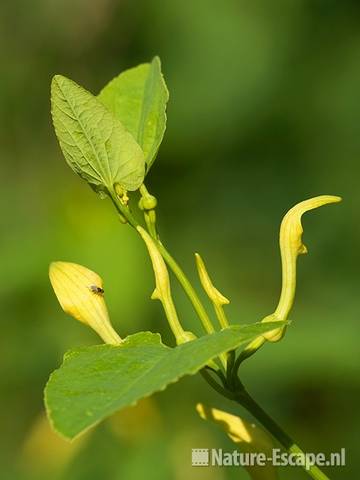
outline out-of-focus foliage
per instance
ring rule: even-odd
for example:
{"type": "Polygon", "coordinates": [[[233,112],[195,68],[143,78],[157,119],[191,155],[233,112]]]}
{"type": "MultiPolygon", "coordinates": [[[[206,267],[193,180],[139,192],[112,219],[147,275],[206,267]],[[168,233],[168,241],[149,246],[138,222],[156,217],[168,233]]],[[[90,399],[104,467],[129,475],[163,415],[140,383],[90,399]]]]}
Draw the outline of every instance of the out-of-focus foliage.
{"type": "MultiPolygon", "coordinates": [[[[145,250],[135,233],[119,223],[109,201],[102,201],[69,170],[60,152],[51,126],[49,96],[51,76],[60,72],[95,92],[121,71],[159,54],[170,91],[167,132],[156,163],[147,177],[148,187],[159,199],[158,214],[162,236],[196,282],[193,251],[201,251],[219,289],[232,299],[227,312],[233,323],[258,321],[274,309],[280,289],[280,262],[278,250],[278,227],[283,214],[296,202],[325,192],[342,196],[344,201],[338,208],[322,210],[305,219],[305,242],[311,251],[299,266],[298,292],[291,318],[294,324],[282,342],[264,347],[242,370],[248,388],[308,451],[334,451],[347,446],[348,468],[331,471],[331,479],[355,478],[360,474],[352,453],[357,447],[358,399],[360,390],[358,356],[360,233],[357,226],[360,201],[358,190],[360,147],[360,3],[353,0],[235,1],[212,2],[83,0],[3,0],[0,9],[0,49],[2,72],[0,77],[1,223],[1,327],[0,346],[1,430],[0,449],[1,477],[14,480],[125,478],[184,479],[194,476],[190,461],[190,448],[234,448],[219,430],[200,422],[193,407],[200,400],[236,414],[239,410],[209,391],[198,375],[154,397],[152,410],[158,421],[137,438],[118,435],[112,421],[98,428],[65,464],[63,449],[59,446],[60,469],[55,465],[51,474],[44,463],[47,452],[26,447],[43,410],[42,391],[49,372],[58,366],[66,348],[97,343],[97,336],[80,324],[66,317],[58,306],[46,274],[51,260],[73,261],[90,267],[102,276],[112,319],[121,336],[146,328],[162,331],[165,341],[172,342],[159,304],[150,301],[153,274],[145,250]]],[[[246,472],[234,468],[195,470],[199,480],[246,479],[246,472]]],[[[184,326],[197,334],[201,333],[190,307],[177,289],[184,326]]],[[[293,469],[280,471],[284,479],[304,479],[304,473],[293,469]]]]}
{"type": "MultiPolygon", "coordinates": [[[[202,419],[213,422],[219,426],[237,446],[238,450],[243,454],[251,454],[251,452],[257,454],[261,452],[266,455],[266,458],[271,458],[272,454],[272,449],[276,448],[273,438],[260,427],[253,423],[245,421],[238,416],[232,415],[224,411],[209,407],[199,403],[196,407],[196,409],[202,419]]],[[[275,466],[269,463],[265,466],[246,466],[251,480],[278,480],[277,470],[275,466]]]]}

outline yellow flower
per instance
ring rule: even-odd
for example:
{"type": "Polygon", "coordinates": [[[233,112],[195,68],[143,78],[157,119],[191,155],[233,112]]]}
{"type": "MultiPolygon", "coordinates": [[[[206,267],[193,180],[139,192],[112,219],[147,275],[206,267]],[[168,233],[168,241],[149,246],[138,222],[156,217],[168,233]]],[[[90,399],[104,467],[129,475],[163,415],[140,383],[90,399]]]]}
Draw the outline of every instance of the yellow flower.
{"type": "MultiPolygon", "coordinates": [[[[262,322],[275,321],[285,321],[292,307],[294,301],[296,285],[296,269],[297,257],[301,254],[307,254],[307,247],[302,243],[302,236],[303,230],[301,222],[301,218],[304,213],[308,211],[330,203],[336,203],[341,201],[341,197],[326,195],[322,195],[301,202],[292,207],[283,218],[280,229],[280,245],[282,268],[282,287],[281,294],[278,305],[274,313],[264,318],[262,322]]],[[[285,332],[285,326],[267,333],[263,336],[270,341],[277,341],[281,339],[285,332]]]]}
{"type": "Polygon", "coordinates": [[[122,340],[111,325],[107,309],[103,295],[104,294],[102,278],[94,272],[83,266],[75,263],[57,261],[50,264],[49,273],[50,280],[55,293],[61,306],[66,313],[95,330],[105,343],[114,344],[119,344],[122,340]]]}
{"type": "Polygon", "coordinates": [[[223,305],[227,305],[231,302],[223,295],[218,290],[213,284],[208,273],[203,260],[199,254],[195,253],[196,264],[200,280],[203,288],[206,293],[213,304],[215,309],[216,315],[222,328],[225,328],[229,326],[226,316],[223,309],[223,305]]]}

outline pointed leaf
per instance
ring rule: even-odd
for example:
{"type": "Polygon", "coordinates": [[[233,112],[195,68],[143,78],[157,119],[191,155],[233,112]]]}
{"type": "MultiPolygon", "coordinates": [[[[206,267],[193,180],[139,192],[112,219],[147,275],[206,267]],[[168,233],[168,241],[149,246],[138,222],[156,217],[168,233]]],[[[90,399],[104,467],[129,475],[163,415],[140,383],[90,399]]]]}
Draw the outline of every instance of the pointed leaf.
{"type": "Polygon", "coordinates": [[[111,81],[100,93],[98,98],[107,108],[113,112],[142,148],[144,153],[148,170],[154,161],[165,132],[166,124],[166,106],[169,96],[168,91],[161,70],[160,58],[155,57],[151,63],[143,64],[125,71],[111,81]]]}
{"type": "Polygon", "coordinates": [[[205,336],[173,348],[168,347],[161,343],[160,335],[147,332],[143,332],[127,337],[120,346],[102,345],[80,348],[66,353],[62,366],[51,375],[45,390],[45,398],[48,415],[55,429],[65,437],[72,438],[116,411],[158,391],[164,390],[167,385],[175,382],[185,375],[195,374],[212,359],[220,354],[246,344],[258,336],[278,326],[278,324],[260,323],[246,326],[232,326],[219,332],[205,336]]]}
{"type": "Polygon", "coordinates": [[[102,192],[111,191],[115,183],[119,183],[125,190],[136,190],[143,182],[145,165],[142,150],[131,135],[127,132],[121,123],[98,99],[71,80],[57,74],[53,79],[51,89],[51,96],[52,114],[55,131],[65,158],[70,167],[91,185],[97,191],[102,192]]]}

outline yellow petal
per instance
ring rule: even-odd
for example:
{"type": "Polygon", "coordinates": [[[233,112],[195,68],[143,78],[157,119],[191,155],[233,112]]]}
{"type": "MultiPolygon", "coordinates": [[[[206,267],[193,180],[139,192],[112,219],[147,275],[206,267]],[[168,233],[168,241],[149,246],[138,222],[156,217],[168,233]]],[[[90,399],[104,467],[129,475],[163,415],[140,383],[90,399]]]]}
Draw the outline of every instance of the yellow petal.
{"type": "Polygon", "coordinates": [[[118,344],[122,340],[112,327],[103,295],[103,283],[101,277],[94,272],[83,266],[75,263],[57,261],[51,263],[49,270],[49,275],[52,286],[60,304],[64,311],[78,320],[94,329],[105,342],[111,344],[118,344]]]}
{"type": "MultiPolygon", "coordinates": [[[[286,320],[292,307],[295,295],[296,283],[296,267],[297,257],[301,254],[307,253],[307,248],[302,242],[302,236],[303,230],[301,222],[301,218],[304,213],[308,211],[330,203],[336,203],[341,201],[341,197],[326,195],[322,195],[301,202],[291,208],[283,218],[280,229],[280,246],[282,266],[282,289],[280,299],[277,307],[274,313],[264,318],[262,322],[273,321],[282,321],[286,320]]],[[[285,327],[271,331],[263,336],[268,340],[273,341],[280,341],[285,331],[285,327]]]]}
{"type": "MultiPolygon", "coordinates": [[[[215,423],[223,429],[229,437],[238,447],[241,452],[246,453],[265,453],[267,458],[271,458],[274,445],[272,438],[262,429],[256,425],[219,409],[211,408],[200,403],[195,407],[201,418],[215,423]]],[[[277,477],[276,468],[268,462],[265,466],[249,466],[245,467],[253,480],[275,480],[277,477]]]]}

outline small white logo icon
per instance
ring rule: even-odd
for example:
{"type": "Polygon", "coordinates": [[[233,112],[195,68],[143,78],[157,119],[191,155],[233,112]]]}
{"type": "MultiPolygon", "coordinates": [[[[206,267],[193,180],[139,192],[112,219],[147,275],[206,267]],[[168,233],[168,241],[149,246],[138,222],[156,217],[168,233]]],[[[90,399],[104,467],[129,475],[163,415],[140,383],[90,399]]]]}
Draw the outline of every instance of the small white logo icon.
{"type": "Polygon", "coordinates": [[[192,449],[192,466],[208,466],[209,464],[209,449],[192,449]]]}

